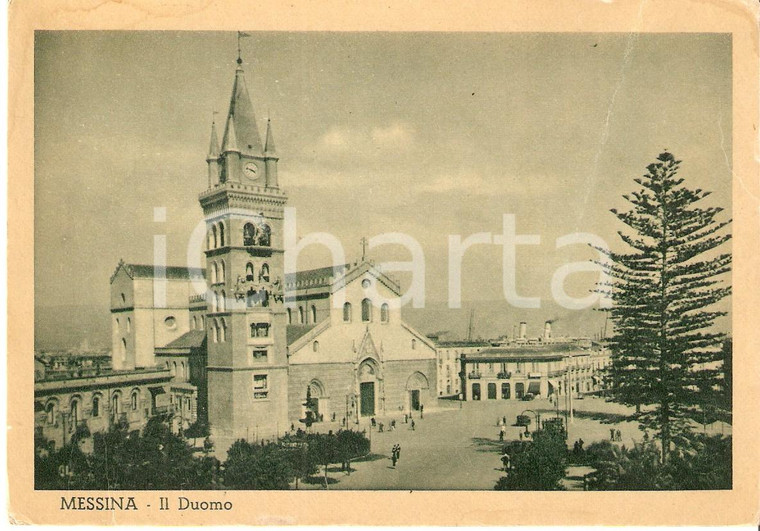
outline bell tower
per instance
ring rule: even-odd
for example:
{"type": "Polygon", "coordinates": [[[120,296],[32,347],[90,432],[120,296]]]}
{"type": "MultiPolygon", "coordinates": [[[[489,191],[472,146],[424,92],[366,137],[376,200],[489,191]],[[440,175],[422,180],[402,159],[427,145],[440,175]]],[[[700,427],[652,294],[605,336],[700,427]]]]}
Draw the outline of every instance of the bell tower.
{"type": "Polygon", "coordinates": [[[208,413],[213,436],[222,443],[230,443],[238,438],[271,438],[287,430],[287,386],[286,315],[283,302],[284,277],[283,220],[287,196],[278,186],[276,154],[271,124],[267,121],[266,144],[262,144],[253,107],[245,82],[242,60],[238,57],[230,102],[220,148],[217,137],[216,124],[212,124],[210,148],[207,156],[209,187],[199,197],[207,228],[206,264],[207,276],[208,413]]]}

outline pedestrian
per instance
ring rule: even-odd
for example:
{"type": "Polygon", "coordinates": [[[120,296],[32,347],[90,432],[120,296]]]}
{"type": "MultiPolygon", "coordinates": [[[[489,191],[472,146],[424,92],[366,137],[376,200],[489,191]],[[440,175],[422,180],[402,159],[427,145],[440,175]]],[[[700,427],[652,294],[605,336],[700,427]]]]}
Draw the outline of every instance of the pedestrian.
{"type": "Polygon", "coordinates": [[[504,432],[500,430],[499,433],[499,441],[502,442],[504,441],[504,432]]]}
{"type": "Polygon", "coordinates": [[[396,452],[397,460],[400,460],[400,453],[401,449],[400,444],[397,444],[396,447],[396,452]]]}
{"type": "Polygon", "coordinates": [[[392,460],[392,465],[394,469],[396,467],[397,457],[395,451],[393,451],[392,454],[391,458],[392,460]]]}
{"type": "Polygon", "coordinates": [[[504,471],[506,471],[509,469],[510,459],[509,455],[506,453],[504,453],[501,458],[501,459],[503,466],[504,471]]]}
{"type": "Polygon", "coordinates": [[[505,427],[507,425],[506,416],[503,416],[502,419],[502,423],[505,427]]]}
{"type": "Polygon", "coordinates": [[[384,430],[384,426],[382,422],[380,422],[378,426],[378,430],[381,434],[384,430]]]}
{"type": "Polygon", "coordinates": [[[413,419],[411,422],[411,430],[414,431],[415,429],[415,423],[413,419]]]}
{"type": "Polygon", "coordinates": [[[617,430],[616,431],[616,438],[618,442],[622,441],[622,435],[619,429],[617,430]]]}
{"type": "Polygon", "coordinates": [[[519,433],[519,438],[521,442],[523,439],[523,433],[521,430],[519,433]]]}
{"type": "Polygon", "coordinates": [[[404,423],[408,423],[408,416],[405,412],[404,417],[404,423]]]}
{"type": "Polygon", "coordinates": [[[391,428],[390,426],[391,431],[394,431],[396,426],[396,423],[394,418],[391,422],[391,428]]]}
{"type": "Polygon", "coordinates": [[[420,404],[420,419],[423,419],[424,417],[424,405],[420,404]]]}

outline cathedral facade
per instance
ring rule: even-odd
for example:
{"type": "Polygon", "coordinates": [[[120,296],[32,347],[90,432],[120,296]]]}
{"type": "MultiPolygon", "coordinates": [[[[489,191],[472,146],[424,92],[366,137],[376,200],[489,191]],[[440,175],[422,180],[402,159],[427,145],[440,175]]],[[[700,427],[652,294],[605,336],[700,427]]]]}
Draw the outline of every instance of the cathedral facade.
{"type": "Polygon", "coordinates": [[[208,167],[208,188],[198,196],[207,228],[205,270],[120,264],[111,281],[114,367],[123,371],[156,366],[184,384],[185,396],[172,391],[180,401],[191,395],[196,401],[193,418],[207,418],[213,437],[223,445],[238,438],[272,438],[285,433],[305,417],[308,408],[316,421],[356,423],[361,418],[397,414],[436,405],[437,387],[435,345],[403,322],[398,304],[399,285],[367,261],[284,275],[283,211],[289,199],[278,183],[278,158],[269,120],[263,143],[239,58],[220,143],[216,123],[212,124],[210,145],[206,160],[208,167]],[[160,301],[154,293],[158,284],[164,296],[160,301]],[[205,286],[205,293],[198,294],[198,285],[205,286]]]}

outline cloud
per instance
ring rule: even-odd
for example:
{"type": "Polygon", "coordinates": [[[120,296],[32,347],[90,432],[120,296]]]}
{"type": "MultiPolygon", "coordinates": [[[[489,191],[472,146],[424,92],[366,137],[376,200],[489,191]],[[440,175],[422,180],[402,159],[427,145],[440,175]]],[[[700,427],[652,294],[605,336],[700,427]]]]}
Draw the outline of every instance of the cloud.
{"type": "Polygon", "coordinates": [[[305,149],[306,152],[324,155],[342,155],[348,152],[357,157],[370,158],[387,155],[388,151],[392,150],[396,151],[409,149],[414,145],[415,131],[410,125],[402,122],[393,122],[386,125],[359,128],[353,127],[333,125],[312,144],[305,149]]]}
{"type": "Polygon", "coordinates": [[[414,139],[414,129],[407,124],[401,123],[394,123],[387,127],[377,127],[372,129],[371,133],[371,137],[374,144],[385,148],[406,149],[412,146],[414,139]]]}

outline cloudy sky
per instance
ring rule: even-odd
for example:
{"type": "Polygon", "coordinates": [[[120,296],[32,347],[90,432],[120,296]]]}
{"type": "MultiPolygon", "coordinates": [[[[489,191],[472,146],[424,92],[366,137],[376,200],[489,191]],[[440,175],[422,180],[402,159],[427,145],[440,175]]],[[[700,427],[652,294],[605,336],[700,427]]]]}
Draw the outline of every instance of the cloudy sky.
{"type": "MultiPolygon", "coordinates": [[[[343,241],[349,259],[360,256],[359,238],[389,232],[405,232],[420,241],[426,257],[426,296],[433,305],[447,299],[448,235],[483,232],[502,233],[502,214],[515,214],[518,234],[540,234],[541,245],[520,247],[517,257],[517,287],[520,295],[550,299],[552,273],[564,263],[594,257],[583,245],[556,249],[556,238],[572,232],[594,233],[617,247],[616,231],[622,228],[608,209],[626,206],[619,196],[635,188],[633,181],[665,147],[683,161],[682,174],[692,185],[715,191],[711,203],[730,208],[731,112],[731,43],[728,35],[527,34],[449,33],[253,33],[242,43],[247,82],[263,135],[266,116],[271,116],[280,159],[280,180],[297,212],[299,236],[315,231],[331,232],[343,241]]],[[[153,263],[153,235],[167,233],[169,263],[184,265],[189,234],[202,217],[197,197],[206,187],[206,155],[213,109],[225,115],[235,70],[235,33],[145,32],[38,32],[35,53],[35,294],[38,307],[58,304],[107,305],[109,277],[120,258],[136,263],[153,263]],[[155,206],[167,207],[167,223],[153,222],[155,206]]],[[[490,244],[471,247],[464,261],[462,296],[465,305],[502,299],[502,249],[490,244]]],[[[583,297],[593,285],[594,274],[576,274],[567,284],[569,294],[583,297]]],[[[325,266],[329,255],[316,247],[302,254],[299,267],[325,266]]],[[[406,250],[387,246],[371,251],[375,261],[410,259],[406,250]]],[[[494,328],[519,317],[521,313],[504,304],[494,328]]]]}

